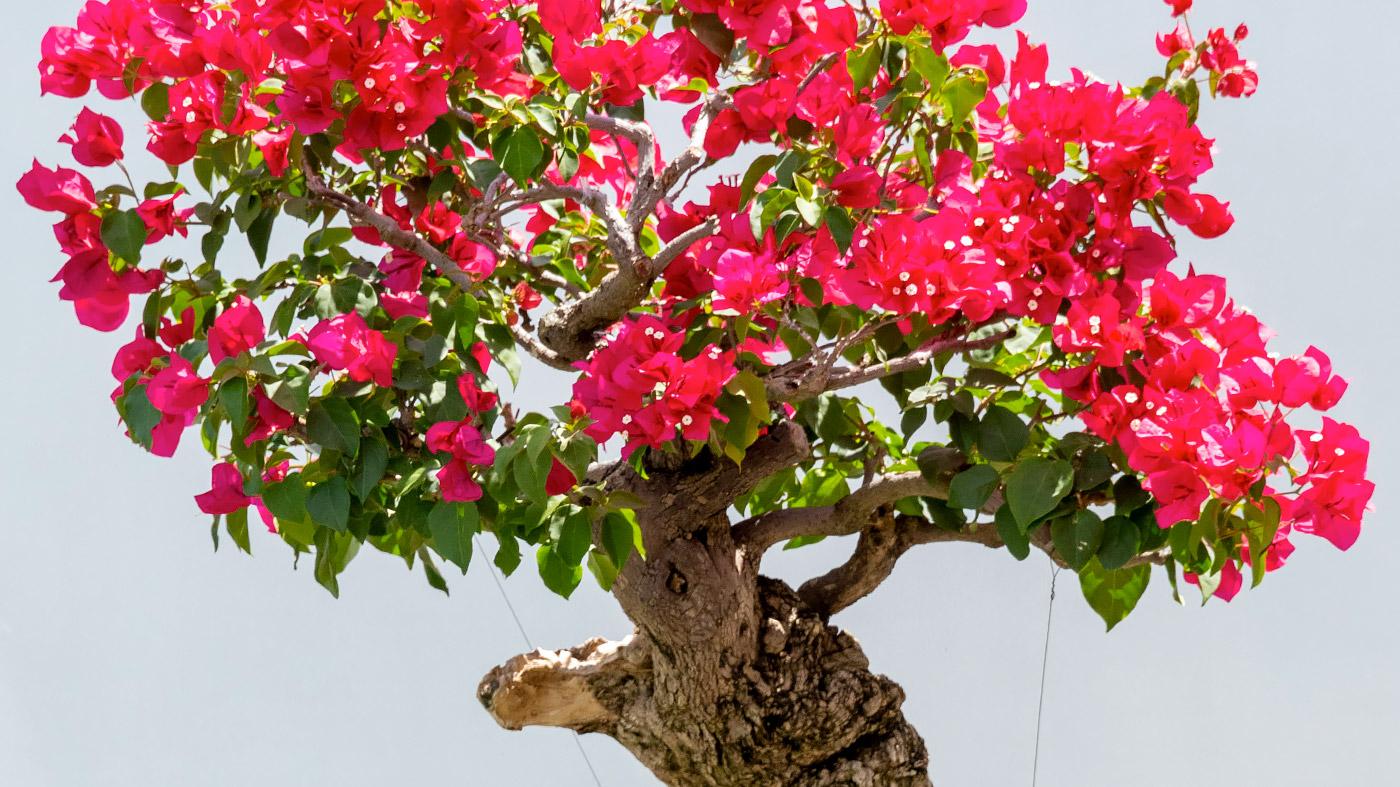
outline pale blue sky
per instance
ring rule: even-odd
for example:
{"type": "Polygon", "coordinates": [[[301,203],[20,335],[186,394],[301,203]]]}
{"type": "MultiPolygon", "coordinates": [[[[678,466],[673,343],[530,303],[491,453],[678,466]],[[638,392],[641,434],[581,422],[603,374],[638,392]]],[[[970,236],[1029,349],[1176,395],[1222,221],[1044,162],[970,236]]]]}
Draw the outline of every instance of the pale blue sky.
{"type": "MultiPolygon", "coordinates": [[[[0,129],[0,233],[10,249],[7,307],[0,314],[5,385],[0,386],[0,500],[0,784],[27,787],[462,784],[583,785],[588,779],[568,732],[502,732],[475,703],[474,689],[482,673],[523,647],[482,563],[444,598],[392,560],[366,551],[342,579],[343,598],[334,601],[269,538],[254,538],[255,558],[210,549],[207,523],[189,497],[207,487],[208,461],[191,450],[170,461],[151,458],[125,442],[108,401],[110,355],[126,336],[81,329],[47,280],[60,263],[45,218],[25,208],[10,187],[34,154],[52,163],[78,102],[39,98],[34,65],[44,28],[72,20],[79,0],[11,7],[0,35],[8,121],[0,129]]],[[[1109,636],[1079,596],[1073,576],[1062,575],[1051,649],[1039,783],[1042,787],[1377,785],[1394,780],[1390,751],[1400,723],[1396,580],[1388,565],[1400,544],[1395,515],[1397,419],[1383,410],[1400,378],[1389,321],[1398,284],[1392,203],[1397,178],[1395,93],[1397,6],[1376,2],[1198,0],[1197,25],[1250,23],[1246,54],[1261,63],[1262,89],[1253,101],[1210,104],[1203,124],[1221,143],[1209,188],[1233,202],[1238,225],[1225,239],[1188,248],[1199,268],[1229,276],[1234,293],[1278,332],[1281,351],[1322,346],[1354,385],[1339,413],[1372,439],[1378,511],[1349,555],[1306,537],[1287,569],[1227,607],[1177,608],[1158,574],[1137,613],[1109,636]]],[[[941,545],[915,550],[879,592],[836,619],[860,638],[874,665],[907,689],[906,711],[927,737],[938,787],[1028,784],[1049,572],[1043,557],[1022,563],[979,547],[941,545]]],[[[1022,27],[1050,45],[1055,68],[1079,64],[1104,77],[1132,80],[1159,66],[1151,36],[1171,25],[1159,0],[1035,0],[1022,27]]],[[[536,644],[563,648],[595,635],[625,636],[629,626],[608,597],[587,585],[568,603],[552,596],[524,569],[507,586],[536,644]]],[[[582,740],[607,787],[651,786],[655,781],[610,739],[588,735],[582,740]]],[[[770,570],[798,581],[840,560],[848,544],[830,543],[770,560],[770,570]]]]}

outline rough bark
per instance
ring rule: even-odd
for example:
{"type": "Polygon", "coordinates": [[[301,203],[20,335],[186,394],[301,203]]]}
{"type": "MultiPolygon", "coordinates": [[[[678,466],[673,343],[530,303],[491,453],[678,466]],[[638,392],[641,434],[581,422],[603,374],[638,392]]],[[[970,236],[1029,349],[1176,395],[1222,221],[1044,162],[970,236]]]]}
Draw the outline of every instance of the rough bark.
{"type": "Polygon", "coordinates": [[[889,678],[872,673],[858,642],[808,609],[783,582],[761,577],[755,584],[761,626],[754,653],[718,659],[662,645],[640,631],[621,644],[595,640],[568,651],[523,654],[492,671],[481,684],[479,699],[501,725],[512,729],[539,724],[610,735],[628,749],[664,783],[676,787],[921,787],[929,785],[927,749],[902,713],[903,691],[889,678]]]}
{"type": "Polygon", "coordinates": [[[477,696],[501,725],[510,729],[542,724],[611,735],[666,784],[681,787],[898,787],[929,784],[927,748],[900,711],[905,694],[895,682],[873,672],[859,645],[782,582],[759,576],[757,555],[735,535],[725,511],[733,499],[766,475],[808,456],[801,428],[777,427],[753,448],[742,467],[703,457],[673,467],[652,469],[645,482],[632,478],[613,479],[647,501],[639,512],[648,558],[628,560],[612,592],[638,629],[622,643],[594,640],[567,651],[524,653],[491,672],[483,681],[477,696]]]}

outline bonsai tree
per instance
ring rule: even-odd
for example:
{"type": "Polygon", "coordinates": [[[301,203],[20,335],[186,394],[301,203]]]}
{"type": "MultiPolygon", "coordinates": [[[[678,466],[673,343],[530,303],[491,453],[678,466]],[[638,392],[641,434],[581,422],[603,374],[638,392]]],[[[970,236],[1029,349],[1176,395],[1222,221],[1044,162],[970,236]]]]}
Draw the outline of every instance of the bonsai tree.
{"type": "Polygon", "coordinates": [[[123,175],[132,147],[118,121],[85,107],[63,142],[103,179],[36,163],[17,185],[30,205],[58,215],[59,293],[84,325],[130,337],[114,358],[112,399],[130,441],[162,457],[197,442],[213,457],[211,486],[193,499],[213,520],[214,543],[291,549],[331,594],[361,551],[390,554],[446,593],[449,572],[488,559],[507,574],[529,561],[547,587],[567,597],[590,572],[637,626],[629,638],[514,656],[483,679],[478,699],[504,728],[547,725],[611,735],[668,785],[927,785],[927,748],[900,712],[903,694],[829,618],[878,588],[909,549],[942,542],[976,542],[1023,561],[1035,550],[1077,573],[1086,600],[1112,627],[1130,613],[1155,573],[1170,590],[1226,601],[1285,565],[1300,534],[1351,547],[1374,488],[1365,476],[1368,445],[1351,426],[1323,417],[1347,387],[1320,350],[1279,358],[1261,321],[1229,297],[1224,280],[1175,259],[1178,233],[1213,238],[1231,229],[1229,205],[1196,186],[1212,164],[1212,141],[1195,125],[1202,98],[1250,96],[1258,76],[1237,49],[1248,30],[1191,32],[1187,0],[1169,1],[1176,28],[1157,39],[1164,69],[1133,88],[1050,65],[1046,48],[1020,35],[1013,49],[965,42],[980,29],[1014,25],[1026,0],[897,0],[851,5],[825,0],[536,0],[91,0],[72,27],[53,27],[42,42],[41,89],[65,97],[134,98],[149,117],[146,149],[170,174],[140,185],[123,175]],[[848,561],[794,588],[759,573],[766,551],[855,535],[848,561]],[[553,406],[536,413],[510,401],[524,362],[559,370],[553,406]],[[657,139],[661,105],[679,104],[685,139],[657,139]],[[899,419],[885,424],[871,403],[887,396],[899,419]],[[728,158],[742,177],[707,174],[728,158]]]}

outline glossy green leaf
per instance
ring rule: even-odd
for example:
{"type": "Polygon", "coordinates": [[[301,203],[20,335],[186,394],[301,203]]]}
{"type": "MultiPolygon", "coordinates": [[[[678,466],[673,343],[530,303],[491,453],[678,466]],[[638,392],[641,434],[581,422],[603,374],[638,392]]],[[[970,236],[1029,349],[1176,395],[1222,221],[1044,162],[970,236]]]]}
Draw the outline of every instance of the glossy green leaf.
{"type": "Polygon", "coordinates": [[[1025,560],[1030,554],[1030,544],[1027,532],[1016,521],[1008,505],[1003,504],[998,510],[995,516],[995,526],[1007,549],[1017,560],[1025,560]]]}
{"type": "Polygon", "coordinates": [[[1081,590],[1090,606],[1105,622],[1109,632],[1131,613],[1142,596],[1150,581],[1151,567],[1145,564],[1131,568],[1114,570],[1105,569],[1097,560],[1090,560],[1079,572],[1081,590]]]}
{"type": "Polygon", "coordinates": [[[1120,568],[1137,555],[1140,548],[1140,536],[1137,524],[1129,518],[1122,516],[1112,516],[1104,522],[1103,540],[1098,553],[1098,559],[1104,568],[1112,570],[1120,568]]]}
{"type": "Polygon", "coordinates": [[[343,531],[347,529],[351,500],[347,483],[343,477],[335,476],[311,488],[306,497],[306,510],[316,523],[337,531],[343,531]]]}
{"type": "Polygon", "coordinates": [[[1073,568],[1077,570],[1085,566],[1097,553],[1102,543],[1104,535],[1104,522],[1099,516],[1091,511],[1081,510],[1071,517],[1059,518],[1051,524],[1051,534],[1056,552],[1073,568]]]}
{"type": "Polygon", "coordinates": [[[353,477],[353,490],[356,497],[361,500],[367,499],[383,477],[387,469],[388,457],[388,448],[380,439],[362,440],[359,462],[353,477]]]}
{"type": "Polygon", "coordinates": [[[995,490],[1000,481],[999,474],[989,465],[976,465],[957,474],[952,480],[949,487],[948,504],[955,508],[974,510],[981,508],[995,490]]]}
{"type": "Polygon", "coordinates": [[[569,598],[581,582],[583,569],[579,563],[570,564],[560,558],[551,544],[543,544],[537,551],[537,563],[540,576],[547,588],[565,598],[569,598]]]}
{"type": "Polygon", "coordinates": [[[1028,528],[1055,509],[1063,498],[1071,491],[1074,470],[1067,462],[1038,458],[1032,458],[1020,462],[1006,479],[1006,497],[1016,521],[1028,528]]]}
{"type": "Polygon", "coordinates": [[[471,504],[439,501],[428,515],[428,524],[435,550],[445,559],[457,565],[464,575],[467,571],[472,555],[472,539],[479,529],[479,517],[477,507],[471,504]]]}
{"type": "Polygon", "coordinates": [[[102,219],[100,231],[102,242],[117,257],[134,265],[140,261],[142,251],[146,243],[148,230],[144,221],[135,210],[112,211],[102,219]]]}
{"type": "Polygon", "coordinates": [[[517,126],[507,130],[498,137],[492,147],[492,156],[503,170],[522,187],[533,176],[544,161],[544,148],[536,132],[528,126],[517,126]]]}
{"type": "Polygon", "coordinates": [[[978,447],[986,458],[993,461],[1007,462],[1014,461],[1027,444],[1029,436],[1029,427],[1020,417],[1003,407],[995,405],[987,409],[978,428],[978,447]]]}
{"type": "Polygon", "coordinates": [[[349,456],[353,456],[358,452],[361,434],[359,420],[349,402],[339,397],[329,397],[318,402],[310,408],[307,423],[307,432],[311,440],[326,449],[339,451],[349,456]]]}

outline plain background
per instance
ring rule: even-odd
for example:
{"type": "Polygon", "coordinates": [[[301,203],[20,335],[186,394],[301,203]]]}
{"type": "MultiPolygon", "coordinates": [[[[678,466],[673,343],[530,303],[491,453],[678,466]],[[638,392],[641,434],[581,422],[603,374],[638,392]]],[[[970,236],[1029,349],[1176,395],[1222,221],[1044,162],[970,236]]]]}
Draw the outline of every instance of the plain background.
{"type": "MultiPolygon", "coordinates": [[[[8,7],[0,40],[4,68],[0,211],[8,293],[0,317],[0,436],[0,784],[27,787],[463,784],[590,784],[567,731],[500,731],[475,702],[473,689],[486,670],[524,648],[482,561],[444,598],[394,560],[367,550],[342,578],[343,598],[334,600],[267,534],[254,534],[254,558],[210,547],[208,524],[190,498],[208,486],[208,460],[189,449],[173,460],[155,460],[125,442],[108,401],[110,355],[129,333],[99,334],[78,326],[47,280],[61,263],[44,217],[24,207],[11,187],[34,154],[51,164],[64,159],[54,141],[71,121],[79,102],[39,98],[34,64],[45,27],[72,22],[79,0],[8,7]]],[[[1199,0],[1195,26],[1251,24],[1245,54],[1261,63],[1262,89],[1252,101],[1211,103],[1202,122],[1221,141],[1209,189],[1232,201],[1239,224],[1225,239],[1187,247],[1199,268],[1229,276],[1234,293],[1280,333],[1276,349],[1294,353],[1315,342],[1354,383],[1339,412],[1372,439],[1377,512],[1349,555],[1306,537],[1287,569],[1229,605],[1177,607],[1158,573],[1137,613],[1110,635],[1081,599],[1072,576],[1061,576],[1051,644],[1039,784],[1046,787],[1203,785],[1374,785],[1394,782],[1392,750],[1400,722],[1396,587],[1387,559],[1400,545],[1394,520],[1397,420],[1383,408],[1397,376],[1393,325],[1397,277],[1394,233],[1396,30],[1400,14],[1390,3],[1199,0]]],[[[860,638],[875,665],[905,686],[909,715],[927,738],[939,787],[1029,784],[1050,570],[1043,556],[1019,564],[1004,553],[958,544],[911,552],[885,587],[837,620],[860,638]]],[[[1054,70],[1074,65],[1130,83],[1161,67],[1151,38],[1172,25],[1160,0],[1037,0],[1021,27],[1050,46],[1054,70]]],[[[506,584],[535,644],[563,648],[595,635],[623,636],[629,627],[611,600],[586,582],[570,603],[549,595],[527,569],[506,584]]],[[[606,786],[651,785],[655,781],[610,739],[590,735],[581,740],[606,786]]],[[[797,582],[839,561],[850,544],[830,543],[770,559],[768,569],[797,582]]],[[[524,400],[550,404],[565,391],[547,386],[524,400]]],[[[128,133],[130,158],[147,160],[139,133],[128,133]]]]}

